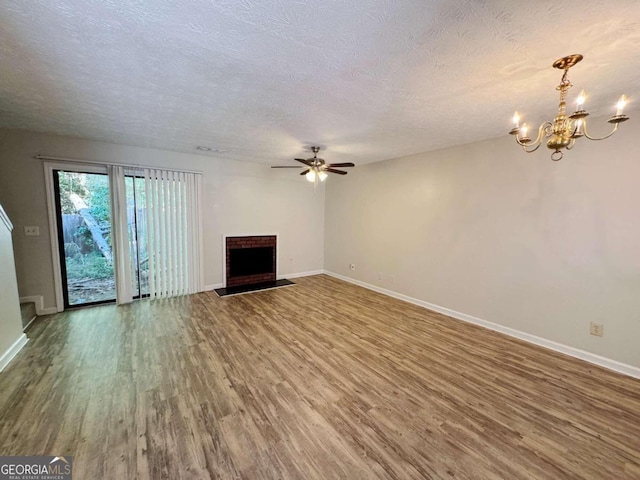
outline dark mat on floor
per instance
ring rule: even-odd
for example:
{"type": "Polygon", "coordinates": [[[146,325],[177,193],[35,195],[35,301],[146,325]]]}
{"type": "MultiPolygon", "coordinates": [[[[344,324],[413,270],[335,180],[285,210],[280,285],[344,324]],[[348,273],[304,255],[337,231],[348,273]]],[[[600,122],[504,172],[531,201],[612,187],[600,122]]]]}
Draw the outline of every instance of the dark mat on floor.
{"type": "Polygon", "coordinates": [[[257,284],[245,285],[233,287],[216,289],[214,290],[219,297],[253,292],[263,290],[295,285],[295,282],[285,279],[275,281],[258,283],[257,284]]]}

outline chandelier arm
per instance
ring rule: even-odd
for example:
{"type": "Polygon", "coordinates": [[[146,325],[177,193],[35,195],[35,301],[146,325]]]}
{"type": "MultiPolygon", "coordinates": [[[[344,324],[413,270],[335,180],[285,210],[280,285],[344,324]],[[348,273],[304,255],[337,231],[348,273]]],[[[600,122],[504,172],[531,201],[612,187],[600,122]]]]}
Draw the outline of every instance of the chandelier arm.
{"type": "Polygon", "coordinates": [[[542,144],[540,141],[534,148],[528,150],[527,147],[527,145],[522,145],[523,150],[527,153],[532,153],[536,151],[542,144]]]}
{"type": "MultiPolygon", "coordinates": [[[[574,140],[578,137],[574,136],[579,132],[580,128],[578,125],[577,121],[571,123],[571,120],[569,120],[569,129],[572,130],[570,137],[571,138],[574,140]]],[[[582,124],[583,126],[584,124],[584,120],[582,124]]]]}
{"type": "Polygon", "coordinates": [[[566,148],[567,150],[571,150],[574,146],[576,142],[576,138],[572,138],[569,144],[566,148]]]}
{"type": "Polygon", "coordinates": [[[610,133],[605,136],[601,137],[593,137],[588,134],[587,127],[587,123],[585,120],[583,123],[583,128],[582,130],[586,138],[597,141],[606,139],[613,135],[617,130],[619,125],[619,123],[615,124],[613,129],[610,133]]]}
{"type": "Polygon", "coordinates": [[[523,142],[518,138],[516,136],[516,141],[520,146],[524,147],[528,146],[538,144],[540,143],[540,139],[538,137],[535,141],[531,142],[532,141],[523,142]]]}
{"type": "Polygon", "coordinates": [[[516,142],[523,147],[524,150],[528,152],[533,152],[538,148],[542,141],[545,136],[550,136],[552,132],[553,124],[547,120],[540,125],[536,139],[532,142],[530,141],[526,142],[522,142],[516,134],[516,142]],[[528,150],[524,147],[537,145],[535,149],[531,150],[528,150]]]}

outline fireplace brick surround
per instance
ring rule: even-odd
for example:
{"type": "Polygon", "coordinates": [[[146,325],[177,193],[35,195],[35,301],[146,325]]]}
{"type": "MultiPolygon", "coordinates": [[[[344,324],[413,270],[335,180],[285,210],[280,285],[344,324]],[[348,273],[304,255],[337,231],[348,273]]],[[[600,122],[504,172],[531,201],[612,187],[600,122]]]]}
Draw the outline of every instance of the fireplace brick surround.
{"type": "Polygon", "coordinates": [[[258,235],[256,236],[242,236],[226,237],[225,242],[226,280],[226,288],[275,281],[276,279],[277,238],[275,235],[258,235]],[[234,249],[253,248],[258,248],[261,247],[273,247],[273,271],[268,273],[230,277],[230,251],[234,249]]]}

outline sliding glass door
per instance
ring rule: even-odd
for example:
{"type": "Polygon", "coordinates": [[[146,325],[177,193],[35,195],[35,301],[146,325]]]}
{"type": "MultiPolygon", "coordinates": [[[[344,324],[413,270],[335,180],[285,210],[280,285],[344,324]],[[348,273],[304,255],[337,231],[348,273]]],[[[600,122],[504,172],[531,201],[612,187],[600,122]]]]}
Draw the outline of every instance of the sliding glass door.
{"type": "Polygon", "coordinates": [[[75,164],[69,162],[45,163],[45,169],[48,173],[47,191],[54,258],[54,271],[56,275],[56,303],[59,310],[75,307],[109,302],[126,303],[140,297],[162,298],[199,292],[203,283],[200,263],[202,246],[199,202],[202,178],[198,173],[131,167],[121,165],[75,164]]]}
{"type": "Polygon", "coordinates": [[[111,221],[109,183],[107,174],[55,170],[54,175],[54,183],[63,291],[65,308],[86,305],[115,301],[115,280],[113,266],[113,254],[111,246],[111,221]]]}
{"type": "MultiPolygon", "coordinates": [[[[116,301],[116,281],[114,273],[114,257],[112,235],[111,193],[107,173],[53,170],[54,183],[63,296],[65,308],[112,302],[116,301]]],[[[129,251],[133,299],[149,295],[149,258],[146,245],[147,241],[144,178],[128,174],[125,179],[127,222],[127,247],[129,251]]]]}

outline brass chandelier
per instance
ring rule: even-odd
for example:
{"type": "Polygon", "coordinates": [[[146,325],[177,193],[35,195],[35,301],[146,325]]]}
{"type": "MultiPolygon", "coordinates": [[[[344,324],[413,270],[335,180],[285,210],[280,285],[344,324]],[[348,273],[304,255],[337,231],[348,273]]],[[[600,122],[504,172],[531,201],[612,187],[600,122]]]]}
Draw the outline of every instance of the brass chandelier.
{"type": "Polygon", "coordinates": [[[523,147],[524,152],[531,153],[537,150],[545,138],[547,147],[552,150],[551,159],[557,162],[563,158],[563,149],[570,150],[578,138],[585,137],[591,140],[602,140],[607,138],[617,131],[619,124],[629,119],[623,112],[627,99],[623,94],[618,101],[616,114],[607,121],[614,125],[613,130],[603,137],[592,137],[587,130],[587,117],[589,113],[584,109],[585,95],[584,89],[578,96],[576,110],[570,115],[566,115],[566,99],[568,90],[573,86],[568,77],[568,72],[570,68],[582,60],[583,56],[579,54],[574,54],[557,60],[553,63],[553,67],[564,71],[561,82],[556,88],[560,93],[560,100],[557,114],[552,122],[548,121],[541,124],[538,130],[537,137],[533,141],[528,135],[528,128],[525,122],[520,126],[520,116],[516,111],[513,118],[514,126],[509,133],[515,136],[516,142],[523,147]]]}

